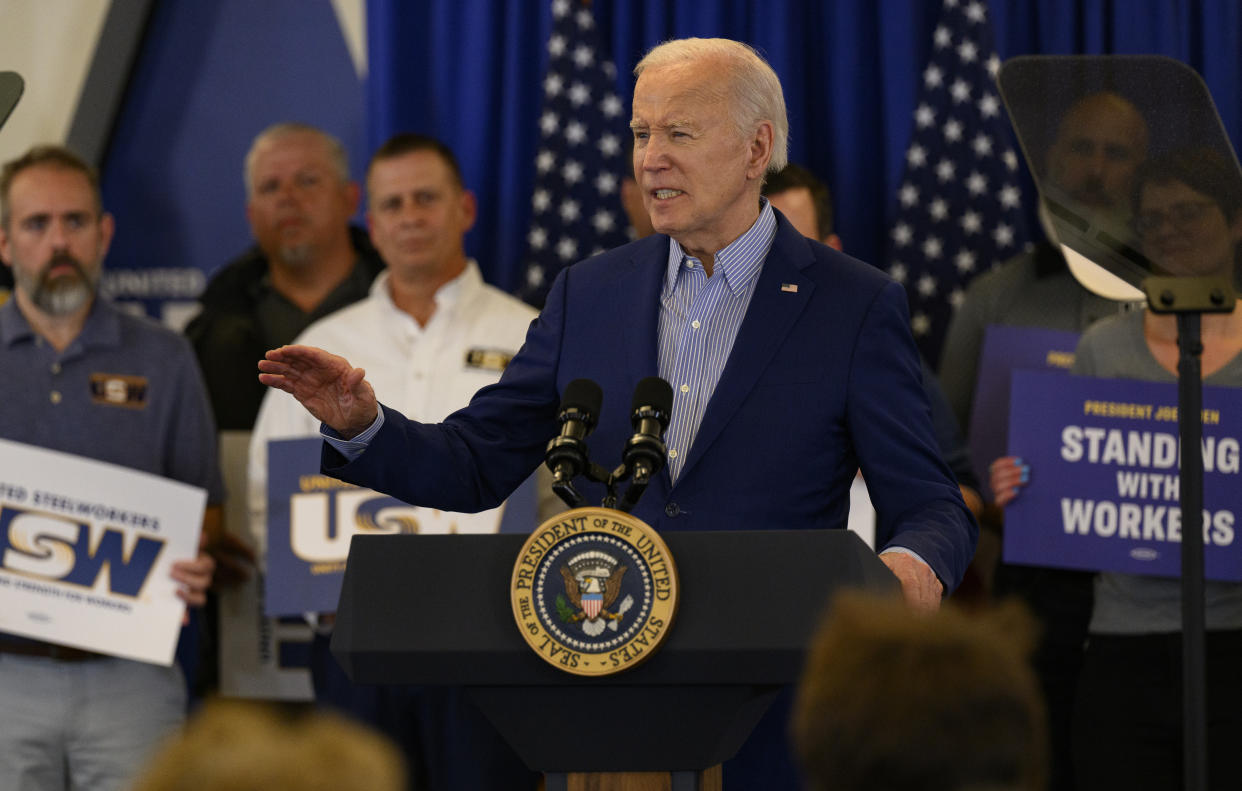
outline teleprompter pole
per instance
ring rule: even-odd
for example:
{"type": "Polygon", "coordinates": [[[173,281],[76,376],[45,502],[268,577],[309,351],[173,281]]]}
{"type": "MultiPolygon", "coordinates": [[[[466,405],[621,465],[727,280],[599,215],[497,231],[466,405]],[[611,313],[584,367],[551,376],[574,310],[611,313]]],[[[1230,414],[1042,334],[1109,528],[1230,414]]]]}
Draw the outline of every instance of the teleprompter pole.
{"type": "Polygon", "coordinates": [[[1179,357],[1178,368],[1179,433],[1181,449],[1180,496],[1182,523],[1181,567],[1182,573],[1182,630],[1184,753],[1184,786],[1188,791],[1207,788],[1205,677],[1205,594],[1204,571],[1202,422],[1201,337],[1201,314],[1180,312],[1177,316],[1179,357]]]}
{"type": "Polygon", "coordinates": [[[1232,312],[1237,299],[1229,277],[1148,277],[1142,284],[1150,309],[1156,313],[1176,315],[1178,334],[1178,416],[1181,459],[1179,487],[1182,527],[1181,565],[1183,697],[1183,774],[1185,791],[1205,791],[1207,786],[1205,648],[1205,594],[1204,571],[1202,424],[1201,314],[1232,312]]]}

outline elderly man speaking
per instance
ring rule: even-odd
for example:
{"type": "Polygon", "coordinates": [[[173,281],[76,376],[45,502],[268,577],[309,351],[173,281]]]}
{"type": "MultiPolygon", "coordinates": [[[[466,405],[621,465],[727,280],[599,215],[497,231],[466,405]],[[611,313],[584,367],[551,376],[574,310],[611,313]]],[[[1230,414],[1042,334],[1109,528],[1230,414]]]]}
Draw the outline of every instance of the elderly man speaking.
{"type": "MultiPolygon", "coordinates": [[[[765,174],[786,164],[788,127],[781,86],[772,68],[748,46],[725,39],[684,39],[658,45],[639,62],[633,104],[634,166],[656,234],[568,267],[553,284],[546,304],[499,383],[480,392],[468,406],[436,425],[418,424],[377,403],[363,372],[339,357],[309,347],[281,347],[259,362],[262,383],[290,392],[327,426],[324,472],[420,505],[468,512],[497,505],[540,464],[547,441],[558,433],[558,396],[574,378],[599,382],[606,397],[589,447],[609,462],[631,436],[629,396],[642,378],[657,374],[672,384],[675,396],[667,436],[669,462],[633,513],[659,530],[816,529],[845,527],[851,481],[860,467],[878,509],[878,535],[893,536],[881,555],[913,605],[932,609],[958,583],[973,553],[977,528],[936,448],[902,289],[882,273],[803,236],[760,195],[765,174]]],[[[598,502],[603,489],[586,486],[583,493],[598,502]]]]}

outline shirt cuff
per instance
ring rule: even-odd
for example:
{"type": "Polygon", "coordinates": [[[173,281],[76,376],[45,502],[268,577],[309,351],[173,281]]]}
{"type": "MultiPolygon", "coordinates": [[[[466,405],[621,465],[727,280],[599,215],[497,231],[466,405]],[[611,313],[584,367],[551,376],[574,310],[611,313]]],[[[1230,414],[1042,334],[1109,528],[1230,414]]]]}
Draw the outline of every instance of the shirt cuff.
{"type": "Polygon", "coordinates": [[[352,439],[344,439],[333,429],[325,424],[321,424],[320,433],[324,440],[328,443],[349,462],[356,460],[369,446],[370,442],[382,427],[384,423],[384,412],[382,406],[378,411],[376,418],[370,426],[352,439]]]}
{"type": "Polygon", "coordinates": [[[925,559],[916,552],[907,548],[899,546],[891,546],[886,548],[879,553],[880,555],[892,553],[904,554],[914,558],[926,565],[930,568],[930,564],[927,563],[925,559]]]}

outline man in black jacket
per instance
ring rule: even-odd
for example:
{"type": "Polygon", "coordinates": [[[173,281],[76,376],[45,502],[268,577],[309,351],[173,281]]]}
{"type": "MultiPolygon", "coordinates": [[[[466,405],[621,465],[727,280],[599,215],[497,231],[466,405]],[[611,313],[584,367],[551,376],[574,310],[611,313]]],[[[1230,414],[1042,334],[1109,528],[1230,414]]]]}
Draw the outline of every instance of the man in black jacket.
{"type": "MultiPolygon", "coordinates": [[[[338,139],[305,124],[279,123],[264,130],[255,139],[245,159],[246,212],[256,244],[214,275],[200,299],[203,311],[185,328],[202,370],[218,429],[224,432],[249,432],[253,428],[265,390],[255,375],[254,361],[270,348],[289,343],[314,321],[367,296],[373,280],[384,267],[366,232],[349,224],[361,198],[358,185],[350,180],[347,155],[338,139]]],[[[277,625],[276,620],[224,622],[220,612],[255,612],[263,592],[253,579],[227,593],[233,603],[219,606],[213,594],[206,609],[206,641],[199,654],[200,668],[194,686],[200,692],[212,691],[218,683],[217,637],[225,630],[243,630],[223,646],[241,674],[258,673],[266,682],[281,676],[280,670],[269,669],[261,658],[268,650],[280,654],[281,646],[304,649],[312,636],[306,625],[277,625]],[[255,636],[244,630],[259,629],[255,636]]],[[[252,576],[253,538],[244,538],[242,525],[227,523],[219,541],[208,548],[217,561],[217,582],[231,586],[252,576]]],[[[225,476],[245,481],[245,471],[227,470],[225,476]]],[[[304,695],[310,696],[308,677],[304,695]]]]}
{"type": "Polygon", "coordinates": [[[214,275],[201,298],[202,311],[186,329],[204,374],[219,430],[251,430],[264,392],[255,375],[254,362],[268,349],[288,343],[312,322],[365,296],[383,264],[364,231],[350,226],[349,221],[357,209],[360,193],[358,185],[350,180],[346,153],[338,140],[322,131],[304,124],[282,123],[269,127],[257,136],[245,160],[246,212],[257,244],[214,275]]]}

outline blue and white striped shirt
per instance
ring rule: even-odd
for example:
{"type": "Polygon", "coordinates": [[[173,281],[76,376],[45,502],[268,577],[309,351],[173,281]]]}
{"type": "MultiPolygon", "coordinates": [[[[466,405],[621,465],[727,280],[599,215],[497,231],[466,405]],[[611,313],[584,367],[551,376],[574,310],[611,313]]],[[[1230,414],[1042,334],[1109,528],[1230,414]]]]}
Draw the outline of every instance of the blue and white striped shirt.
{"type": "Polygon", "coordinates": [[[667,268],[659,315],[658,365],[660,376],[673,386],[674,398],[666,439],[669,451],[668,465],[671,481],[676,481],[701,423],[708,404],[724,369],[751,299],[763,264],[775,236],[776,220],[774,212],[766,198],[761,198],[761,211],[755,224],[737,239],[715,254],[712,277],[706,275],[701,261],[686,254],[677,241],[671,238],[667,268]]]}

